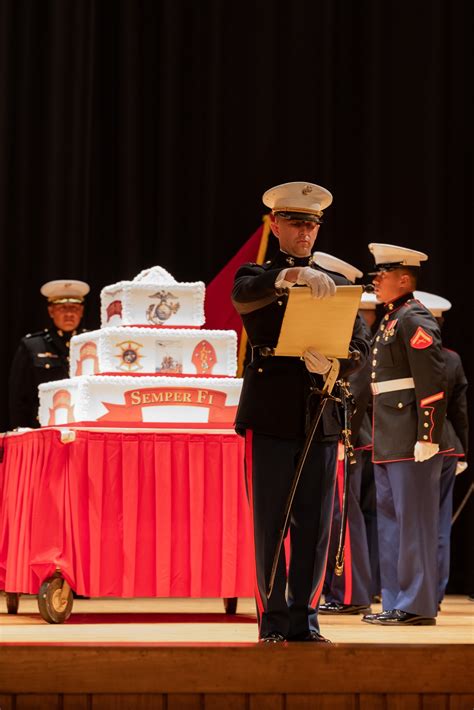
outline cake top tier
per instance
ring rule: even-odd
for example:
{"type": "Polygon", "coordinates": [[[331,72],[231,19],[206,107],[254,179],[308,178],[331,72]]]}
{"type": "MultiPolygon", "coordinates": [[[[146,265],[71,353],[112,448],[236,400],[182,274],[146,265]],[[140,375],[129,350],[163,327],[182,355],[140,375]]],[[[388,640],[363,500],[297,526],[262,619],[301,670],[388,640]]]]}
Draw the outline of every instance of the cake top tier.
{"type": "Polygon", "coordinates": [[[101,293],[101,328],[125,325],[139,325],[177,327],[189,326],[198,327],[204,324],[204,308],[205,286],[203,282],[178,282],[170,273],[160,266],[155,266],[140,272],[132,281],[122,281],[105,287],[101,293]]]}

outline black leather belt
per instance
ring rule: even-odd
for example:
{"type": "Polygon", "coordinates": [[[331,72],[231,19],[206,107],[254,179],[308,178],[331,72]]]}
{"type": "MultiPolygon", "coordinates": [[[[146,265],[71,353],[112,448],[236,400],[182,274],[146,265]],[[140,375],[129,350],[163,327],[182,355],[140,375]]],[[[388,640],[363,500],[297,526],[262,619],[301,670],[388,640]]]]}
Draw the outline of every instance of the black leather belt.
{"type": "Polygon", "coordinates": [[[275,352],[275,348],[268,346],[252,346],[252,360],[258,357],[265,357],[263,358],[274,356],[275,352]]]}

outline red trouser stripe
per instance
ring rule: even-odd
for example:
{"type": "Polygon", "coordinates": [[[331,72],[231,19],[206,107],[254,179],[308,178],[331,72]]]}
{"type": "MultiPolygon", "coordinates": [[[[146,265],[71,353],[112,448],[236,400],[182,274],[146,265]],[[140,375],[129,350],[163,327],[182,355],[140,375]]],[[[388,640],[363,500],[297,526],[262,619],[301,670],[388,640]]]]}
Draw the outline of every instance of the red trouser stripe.
{"type": "MultiPolygon", "coordinates": [[[[344,544],[344,568],[343,572],[344,576],[344,593],[343,604],[350,604],[352,600],[352,588],[353,584],[352,573],[352,563],[351,542],[349,521],[348,519],[346,530],[344,544]]],[[[338,461],[337,472],[337,483],[339,503],[341,518],[341,525],[342,523],[343,493],[344,485],[344,461],[338,461]]],[[[347,495],[349,495],[349,491],[347,491],[347,495]]]]}
{"type": "MultiPolygon", "coordinates": [[[[245,463],[247,482],[247,486],[250,510],[251,524],[254,546],[255,547],[254,517],[253,498],[253,434],[252,430],[247,429],[245,439],[245,463]]],[[[254,570],[255,574],[255,594],[257,606],[261,614],[264,612],[264,607],[259,588],[255,566],[254,570]]]]}
{"type": "MultiPolygon", "coordinates": [[[[325,577],[326,571],[327,562],[330,536],[331,532],[331,526],[330,526],[327,543],[325,557],[325,561],[321,577],[317,585],[316,590],[310,602],[310,607],[315,607],[318,602],[321,595],[325,577]]],[[[334,499],[336,487],[336,474],[334,477],[333,495],[332,500],[333,502],[331,508],[331,519],[332,521],[334,506],[334,499]]],[[[336,458],[336,473],[337,471],[337,456],[336,458]]]]}

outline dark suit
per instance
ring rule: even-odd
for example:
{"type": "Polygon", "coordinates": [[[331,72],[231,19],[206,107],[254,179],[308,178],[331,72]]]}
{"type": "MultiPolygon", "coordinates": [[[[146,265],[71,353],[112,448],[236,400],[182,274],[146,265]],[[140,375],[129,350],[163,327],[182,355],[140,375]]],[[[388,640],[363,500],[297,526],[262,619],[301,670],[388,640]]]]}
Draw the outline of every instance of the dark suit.
{"type": "Polygon", "coordinates": [[[438,324],[428,310],[410,293],[388,305],[374,340],[371,378],[373,390],[373,450],[374,470],[377,492],[377,509],[383,606],[384,610],[398,609],[426,617],[436,617],[438,602],[437,550],[440,476],[443,458],[440,454],[422,462],[414,462],[414,449],[416,441],[440,444],[446,412],[446,386],[445,367],[438,324]],[[393,380],[399,384],[391,391],[383,391],[393,380]]]}
{"type": "MultiPolygon", "coordinates": [[[[370,461],[371,431],[367,439],[366,423],[367,409],[370,398],[370,362],[366,361],[365,366],[348,379],[355,402],[355,407],[351,422],[352,442],[355,448],[355,463],[349,465],[348,513],[344,550],[344,566],[342,575],[335,575],[335,564],[340,534],[342,504],[344,491],[343,480],[343,461],[338,464],[333,516],[330,539],[328,560],[323,591],[327,603],[337,602],[338,604],[369,606],[373,592],[371,563],[365,517],[361,504],[362,489],[366,487],[367,473],[370,477],[372,466],[370,461]]],[[[372,483],[374,491],[374,507],[375,505],[375,486],[372,473],[372,483]]],[[[367,341],[371,337],[367,329],[367,341]]]]}
{"type": "MultiPolygon", "coordinates": [[[[265,356],[276,346],[288,298],[288,291],[275,289],[275,282],[281,270],[293,265],[286,254],[279,252],[273,260],[265,265],[245,264],[236,274],[232,296],[233,303],[240,314],[253,352],[253,360],[247,365],[236,420],[236,431],[246,435],[246,466],[248,490],[253,520],[257,573],[257,587],[256,594],[261,636],[275,631],[290,639],[304,637],[311,630],[318,631],[317,611],[326,561],[334,488],[337,442],[341,426],[340,412],[332,402],[326,408],[322,422],[308,455],[294,502],[290,524],[291,554],[288,573],[288,604],[285,598],[287,576],[283,552],[280,559],[273,593],[269,600],[266,594],[273,558],[286,500],[311,417],[313,385],[321,387],[324,380],[319,376],[311,376],[300,358],[265,356]]],[[[362,355],[359,364],[364,362],[369,352],[360,319],[356,320],[351,347],[362,355]]],[[[348,374],[358,366],[351,361],[345,360],[341,362],[341,374],[348,374]]],[[[340,285],[349,283],[343,277],[330,273],[331,278],[340,285]]],[[[309,260],[294,258],[294,266],[307,266],[309,260]]]]}
{"type": "Polygon", "coordinates": [[[63,379],[69,377],[69,341],[74,333],[64,333],[54,328],[50,328],[26,336],[21,340],[13,359],[9,379],[9,426],[11,430],[17,427],[39,427],[38,416],[39,401],[38,396],[38,385],[46,382],[63,379]]]}
{"type": "Polygon", "coordinates": [[[439,542],[438,549],[439,581],[438,602],[442,601],[449,578],[450,560],[450,545],[451,525],[456,465],[460,458],[464,459],[467,455],[468,449],[468,413],[466,392],[468,384],[460,356],[456,352],[443,348],[442,353],[445,361],[447,384],[447,417],[443,436],[446,448],[452,448],[451,452],[445,455],[441,472],[440,485],[439,542]]]}

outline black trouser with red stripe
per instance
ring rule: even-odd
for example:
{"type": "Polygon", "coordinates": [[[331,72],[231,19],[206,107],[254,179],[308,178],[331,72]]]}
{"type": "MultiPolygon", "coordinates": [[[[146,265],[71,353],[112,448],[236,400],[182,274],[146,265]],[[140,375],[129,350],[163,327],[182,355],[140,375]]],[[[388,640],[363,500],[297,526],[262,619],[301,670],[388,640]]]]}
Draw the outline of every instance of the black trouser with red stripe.
{"type": "Polygon", "coordinates": [[[253,524],[256,565],[256,594],[260,637],[276,631],[287,638],[306,636],[310,630],[319,631],[317,612],[325,571],[334,496],[337,453],[337,443],[313,442],[305,463],[293,504],[290,522],[290,557],[287,575],[284,548],[280,556],[272,595],[269,599],[266,594],[279,532],[282,524],[285,505],[304,440],[287,440],[246,431],[246,464],[247,486],[253,524]]]}
{"type": "Polygon", "coordinates": [[[335,574],[335,566],[340,534],[341,525],[344,482],[344,462],[340,460],[337,470],[337,478],[332,527],[330,537],[328,561],[323,591],[326,602],[336,602],[349,605],[369,605],[371,600],[371,570],[365,520],[360,505],[360,497],[362,473],[366,455],[370,456],[370,452],[356,451],[356,463],[349,466],[348,514],[344,548],[344,561],[343,574],[339,576],[335,574]]]}

